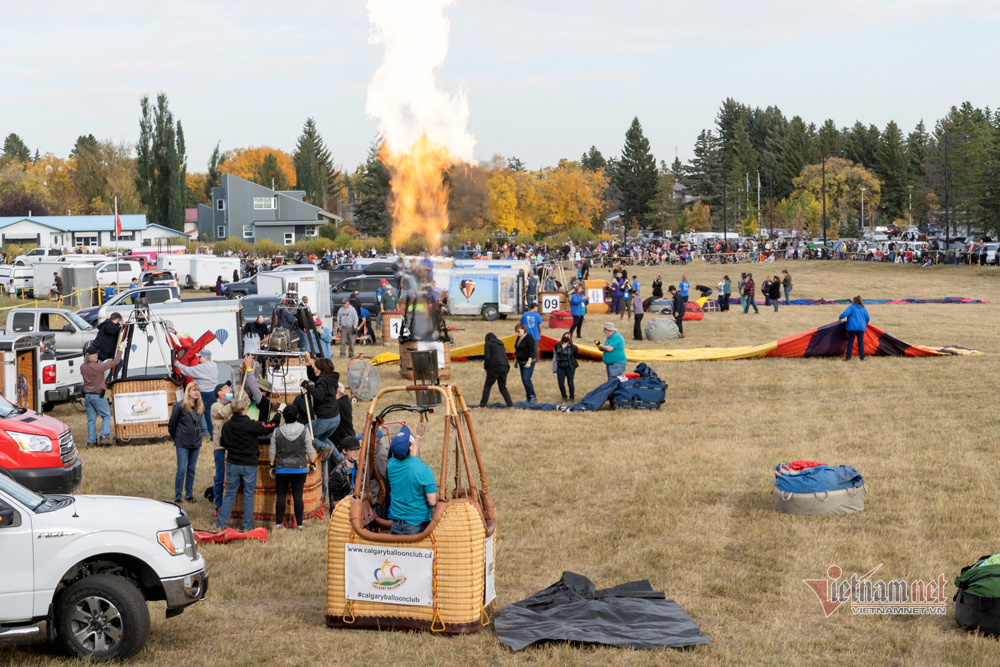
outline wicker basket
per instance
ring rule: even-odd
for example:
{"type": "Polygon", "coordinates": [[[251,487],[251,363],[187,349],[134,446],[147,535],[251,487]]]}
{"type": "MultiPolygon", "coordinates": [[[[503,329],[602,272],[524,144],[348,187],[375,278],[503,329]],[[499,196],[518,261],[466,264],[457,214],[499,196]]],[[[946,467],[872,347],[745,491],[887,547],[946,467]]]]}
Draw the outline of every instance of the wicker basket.
{"type": "Polygon", "coordinates": [[[112,397],[116,394],[162,391],[166,393],[167,411],[167,420],[162,421],[127,424],[121,424],[115,419],[114,439],[119,443],[133,441],[146,441],[169,437],[168,426],[169,417],[177,400],[177,393],[181,386],[170,378],[148,378],[118,381],[113,383],[110,390],[112,416],[115,417],[115,402],[112,397]]]}
{"type": "MultiPolygon", "coordinates": [[[[413,380],[412,352],[419,350],[421,345],[427,345],[427,343],[420,343],[416,341],[410,341],[400,344],[399,348],[400,354],[400,374],[402,378],[413,380]]],[[[440,379],[446,379],[450,378],[451,359],[451,344],[446,341],[442,343],[444,352],[444,364],[442,368],[440,358],[438,375],[440,379]]]]}
{"type": "Polygon", "coordinates": [[[345,549],[347,544],[387,546],[383,543],[364,539],[354,532],[349,514],[351,503],[362,501],[348,496],[333,509],[328,530],[327,597],[327,624],[331,627],[361,629],[428,630],[450,634],[466,634],[478,631],[492,611],[492,604],[484,606],[484,571],[486,560],[486,537],[483,519],[474,505],[461,499],[449,501],[437,525],[429,536],[419,541],[394,546],[434,550],[433,606],[423,607],[346,599],[345,549]]]}
{"type": "MultiPolygon", "coordinates": [[[[269,525],[276,522],[275,510],[276,498],[276,480],[270,476],[269,445],[261,445],[258,463],[257,482],[254,495],[254,521],[256,525],[269,525]]],[[[314,473],[308,474],[303,491],[303,519],[323,518],[325,506],[322,497],[322,466],[318,465],[314,473]]],[[[243,516],[243,488],[237,492],[231,516],[231,522],[241,521],[243,516]]],[[[283,522],[287,525],[294,525],[294,509],[292,496],[290,490],[287,496],[283,522]]]]}

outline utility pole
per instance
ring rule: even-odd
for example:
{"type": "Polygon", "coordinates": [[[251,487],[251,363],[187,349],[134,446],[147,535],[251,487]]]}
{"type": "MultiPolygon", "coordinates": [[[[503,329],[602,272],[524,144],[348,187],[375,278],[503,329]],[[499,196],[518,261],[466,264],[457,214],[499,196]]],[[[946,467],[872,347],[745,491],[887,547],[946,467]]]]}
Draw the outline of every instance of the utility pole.
{"type": "Polygon", "coordinates": [[[908,188],[909,199],[908,210],[908,214],[909,224],[911,227],[913,223],[912,214],[912,191],[913,187],[911,184],[908,188]]]}
{"type": "Polygon", "coordinates": [[[861,187],[861,224],[862,236],[864,233],[864,211],[865,213],[864,204],[864,199],[865,187],[861,187]]]}

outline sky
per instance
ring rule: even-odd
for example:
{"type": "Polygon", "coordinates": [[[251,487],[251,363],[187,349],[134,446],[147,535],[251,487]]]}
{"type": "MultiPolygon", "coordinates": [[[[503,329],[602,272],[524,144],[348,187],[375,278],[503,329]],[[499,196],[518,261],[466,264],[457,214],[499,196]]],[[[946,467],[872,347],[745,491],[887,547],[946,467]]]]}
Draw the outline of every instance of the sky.
{"type": "MultiPolygon", "coordinates": [[[[798,115],[818,125],[830,117],[841,127],[860,121],[882,127],[892,119],[907,133],[922,119],[930,126],[961,101],[995,109],[1000,85],[1000,2],[979,0],[811,0],[760,0],[753,2],[650,0],[456,0],[445,12],[450,24],[447,58],[436,72],[438,85],[448,91],[464,91],[469,103],[468,130],[475,139],[474,158],[483,162],[495,154],[520,158],[530,170],[555,165],[562,158],[577,159],[594,144],[607,158],[619,155],[632,117],[638,117],[657,160],[689,159],[698,132],[712,127],[723,99],[731,97],[752,107],[778,106],[788,118],[798,115]]],[[[378,126],[365,112],[367,87],[383,59],[382,45],[371,43],[368,13],[363,0],[298,0],[294,2],[164,0],[158,3],[117,0],[30,2],[6,0],[0,30],[0,137],[16,132],[31,149],[66,158],[80,134],[133,143],[137,140],[141,97],[164,92],[186,135],[189,172],[204,172],[212,150],[266,145],[292,152],[306,118],[313,117],[338,167],[351,171],[365,159],[378,126]]]]}

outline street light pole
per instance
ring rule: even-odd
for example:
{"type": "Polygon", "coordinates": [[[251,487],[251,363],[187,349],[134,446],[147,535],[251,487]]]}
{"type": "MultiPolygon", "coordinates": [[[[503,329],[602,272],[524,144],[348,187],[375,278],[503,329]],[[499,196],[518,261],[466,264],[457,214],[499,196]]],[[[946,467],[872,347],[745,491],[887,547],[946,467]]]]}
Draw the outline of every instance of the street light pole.
{"type": "Polygon", "coordinates": [[[865,187],[861,187],[861,224],[862,236],[864,233],[864,199],[865,187]]]}
{"type": "Polygon", "coordinates": [[[841,150],[835,151],[822,151],[822,212],[823,234],[823,243],[822,256],[825,260],[827,252],[827,223],[826,208],[825,185],[825,162],[827,155],[845,152],[841,150]]]}
{"type": "Polygon", "coordinates": [[[912,226],[913,221],[912,218],[912,191],[913,187],[911,184],[908,188],[909,195],[908,212],[909,225],[912,226]]]}

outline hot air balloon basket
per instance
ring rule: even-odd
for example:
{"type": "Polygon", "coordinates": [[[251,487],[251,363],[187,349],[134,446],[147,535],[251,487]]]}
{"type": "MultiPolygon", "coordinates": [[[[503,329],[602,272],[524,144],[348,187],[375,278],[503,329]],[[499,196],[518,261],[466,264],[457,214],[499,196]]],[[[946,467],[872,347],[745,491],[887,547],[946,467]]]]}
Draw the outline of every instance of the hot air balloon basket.
{"type": "Polygon", "coordinates": [[[111,410],[114,421],[114,439],[118,445],[148,444],[169,437],[167,424],[182,387],[173,380],[167,377],[145,376],[144,377],[117,381],[112,383],[108,394],[111,399],[111,410]]]}
{"type": "MultiPolygon", "coordinates": [[[[258,463],[257,480],[254,496],[254,525],[259,526],[269,526],[276,523],[276,480],[270,474],[269,445],[261,445],[258,463]]],[[[322,496],[322,466],[317,463],[316,471],[307,475],[303,493],[303,520],[307,521],[314,518],[323,518],[325,514],[325,507],[322,496]]],[[[231,516],[231,522],[235,526],[240,524],[243,516],[244,500],[242,487],[237,493],[231,516]]],[[[290,489],[286,498],[286,506],[282,516],[283,523],[289,527],[295,524],[293,501],[290,489]]]]}

